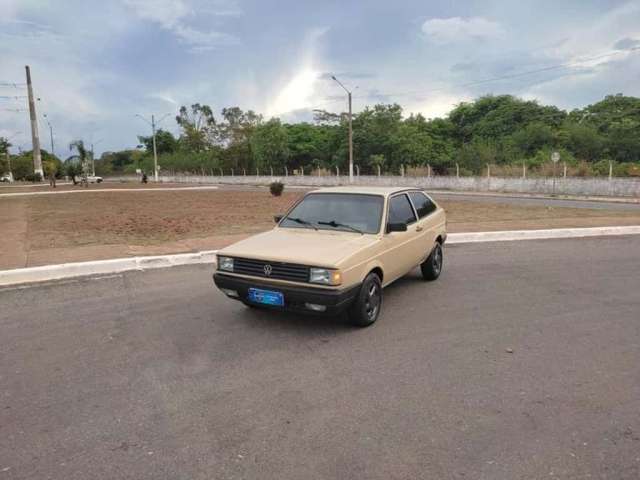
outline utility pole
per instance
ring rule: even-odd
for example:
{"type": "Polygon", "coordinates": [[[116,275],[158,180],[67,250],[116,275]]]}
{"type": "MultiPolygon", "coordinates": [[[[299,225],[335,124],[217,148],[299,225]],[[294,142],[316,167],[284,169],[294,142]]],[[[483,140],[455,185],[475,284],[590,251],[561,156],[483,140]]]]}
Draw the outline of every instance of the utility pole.
{"type": "Polygon", "coordinates": [[[47,114],[44,114],[45,120],[49,128],[50,132],[51,152],[51,154],[55,156],[54,146],[53,133],[52,126],[48,119],[47,114]]]}
{"type": "Polygon", "coordinates": [[[352,92],[347,89],[336,77],[332,75],[332,79],[338,83],[346,92],[348,96],[348,106],[349,112],[348,117],[349,135],[348,133],[349,145],[349,182],[353,184],[353,141],[352,118],[352,92]]]}
{"type": "Polygon", "coordinates": [[[98,145],[102,140],[102,139],[94,143],[92,141],[91,146],[91,152],[92,172],[92,176],[95,176],[95,162],[94,149],[94,145],[98,145]]]}
{"type": "MultiPolygon", "coordinates": [[[[157,158],[156,135],[156,128],[155,115],[151,114],[151,122],[150,122],[140,114],[135,114],[149,124],[152,128],[152,141],[153,147],[154,169],[154,181],[158,183],[158,166],[157,158]]],[[[167,113],[156,123],[161,123],[169,114],[167,113]]]]}
{"type": "Polygon", "coordinates": [[[157,184],[158,180],[158,171],[157,154],[156,139],[156,135],[155,118],[153,113],[151,117],[152,121],[151,123],[152,127],[152,138],[153,146],[154,168],[154,180],[157,184]]]}
{"type": "Polygon", "coordinates": [[[559,152],[555,151],[551,153],[551,159],[553,163],[553,175],[552,192],[552,196],[555,196],[556,184],[556,166],[559,160],[560,160],[560,156],[559,152]]]}
{"type": "Polygon", "coordinates": [[[44,178],[44,172],[43,172],[39,138],[36,112],[30,70],[30,66],[25,66],[28,92],[28,102],[29,106],[32,140],[32,145],[34,168],[34,174],[40,174],[41,178],[44,178]]]}
{"type": "Polygon", "coordinates": [[[11,167],[11,159],[10,154],[8,149],[7,147],[6,153],[5,151],[7,166],[8,164],[8,175],[11,183],[12,181],[13,183],[13,175],[11,167]]]}

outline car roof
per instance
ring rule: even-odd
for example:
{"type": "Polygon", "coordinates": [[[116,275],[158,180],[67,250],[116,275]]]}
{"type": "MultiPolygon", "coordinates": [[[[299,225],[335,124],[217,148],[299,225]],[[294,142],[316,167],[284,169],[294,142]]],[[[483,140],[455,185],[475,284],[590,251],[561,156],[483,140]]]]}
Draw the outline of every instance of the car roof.
{"type": "Polygon", "coordinates": [[[376,195],[389,196],[399,192],[421,190],[420,188],[414,187],[398,187],[360,186],[341,186],[337,187],[329,187],[317,189],[308,193],[339,193],[362,194],[376,195]]]}

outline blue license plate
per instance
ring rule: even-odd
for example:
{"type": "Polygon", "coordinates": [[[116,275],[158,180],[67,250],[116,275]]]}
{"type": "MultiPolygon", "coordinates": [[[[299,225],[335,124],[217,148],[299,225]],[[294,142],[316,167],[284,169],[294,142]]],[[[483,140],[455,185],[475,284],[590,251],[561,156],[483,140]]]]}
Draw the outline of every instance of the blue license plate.
{"type": "Polygon", "coordinates": [[[257,303],[274,306],[284,306],[284,295],[280,292],[265,290],[254,288],[248,288],[248,297],[250,301],[257,303]]]}

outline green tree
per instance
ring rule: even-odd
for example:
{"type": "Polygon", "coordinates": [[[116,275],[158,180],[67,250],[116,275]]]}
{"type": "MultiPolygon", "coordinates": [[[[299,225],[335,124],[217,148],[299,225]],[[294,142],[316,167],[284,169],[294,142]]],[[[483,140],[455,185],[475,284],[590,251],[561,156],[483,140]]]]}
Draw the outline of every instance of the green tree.
{"type": "Polygon", "coordinates": [[[259,168],[273,167],[281,170],[286,164],[287,159],[289,155],[287,129],[283,127],[279,119],[274,118],[257,126],[251,138],[251,149],[255,164],[259,168]]]}
{"type": "Polygon", "coordinates": [[[71,179],[75,186],[78,182],[76,178],[82,174],[82,169],[78,160],[77,157],[71,157],[65,161],[64,166],[64,170],[65,174],[71,179]]]}
{"type": "Polygon", "coordinates": [[[375,170],[371,173],[373,173],[377,174],[379,167],[380,171],[380,172],[384,171],[384,165],[386,160],[383,154],[374,154],[369,157],[369,165],[375,170]]]}
{"type": "MultiPolygon", "coordinates": [[[[537,151],[546,146],[554,144],[554,136],[553,129],[549,126],[538,122],[534,122],[527,125],[523,128],[513,133],[510,138],[506,139],[505,143],[511,143],[523,158],[528,158],[533,156],[537,151]]],[[[516,161],[516,158],[511,159],[516,161]]]]}
{"type": "Polygon", "coordinates": [[[9,141],[5,137],[0,137],[0,175],[6,174],[9,170],[9,166],[7,162],[7,154],[11,145],[9,141]]]}
{"type": "Polygon", "coordinates": [[[563,146],[573,153],[579,160],[585,160],[589,162],[594,162],[599,159],[603,152],[605,145],[604,140],[596,128],[590,125],[574,123],[567,123],[563,128],[562,136],[563,142],[563,146]]]}
{"type": "Polygon", "coordinates": [[[225,166],[234,168],[238,170],[242,168],[251,169],[252,167],[251,162],[253,158],[251,150],[251,138],[256,128],[262,121],[262,116],[250,110],[245,112],[238,107],[231,107],[222,109],[222,121],[217,124],[215,137],[220,144],[226,147],[222,156],[225,166]]]}
{"type": "MultiPolygon", "coordinates": [[[[90,153],[85,146],[83,140],[76,140],[71,142],[69,146],[70,151],[77,151],[76,155],[68,158],[66,162],[70,162],[69,165],[76,163],[80,171],[80,173],[86,175],[92,172],[89,164],[90,160],[90,153]]],[[[75,185],[76,182],[76,177],[78,174],[75,168],[67,168],[67,175],[71,177],[75,185]]]]}
{"type": "MultiPolygon", "coordinates": [[[[398,141],[397,137],[402,121],[402,108],[397,104],[384,105],[379,103],[371,108],[367,107],[353,119],[353,129],[354,155],[355,161],[361,165],[366,164],[372,155],[381,154],[390,162],[389,167],[397,169],[402,162],[400,157],[394,154],[398,147],[398,141]]],[[[348,138],[345,127],[344,136],[341,143],[342,148],[337,152],[343,155],[340,167],[346,166],[348,158],[348,138]]],[[[346,121],[341,122],[346,126],[346,121]]]]}
{"type": "Polygon", "coordinates": [[[11,169],[15,180],[25,180],[29,175],[33,175],[34,172],[33,167],[33,157],[31,151],[25,151],[17,155],[13,155],[11,158],[11,169]]]}
{"type": "Polygon", "coordinates": [[[473,102],[460,104],[450,112],[449,117],[455,127],[455,138],[460,145],[467,143],[476,138],[498,142],[531,123],[536,122],[554,127],[558,127],[566,116],[566,113],[553,106],[542,106],[534,101],[527,101],[508,95],[494,96],[490,95],[481,97],[473,102]]]}
{"type": "MultiPolygon", "coordinates": [[[[175,152],[178,148],[178,141],[171,132],[162,129],[156,130],[156,150],[158,155],[175,152]]],[[[138,136],[138,141],[144,146],[146,151],[152,154],[153,152],[153,136],[138,136]]]]}
{"type": "Polygon", "coordinates": [[[491,165],[496,163],[498,158],[498,149],[496,145],[490,141],[481,139],[474,139],[473,141],[463,145],[459,152],[459,162],[461,167],[469,170],[475,174],[482,174],[487,164],[491,165]]]}
{"type": "Polygon", "coordinates": [[[409,123],[405,122],[400,125],[393,140],[394,142],[392,152],[392,163],[397,166],[401,165],[410,166],[422,166],[433,162],[434,158],[433,146],[433,142],[430,134],[414,123],[409,123]]]}
{"type": "Polygon", "coordinates": [[[315,125],[305,122],[293,124],[285,124],[284,127],[287,131],[289,158],[288,164],[292,169],[302,166],[315,165],[312,160],[317,159],[323,166],[329,163],[339,143],[336,137],[336,126],[326,125],[315,125]]]}
{"type": "Polygon", "coordinates": [[[176,120],[182,131],[180,139],[180,144],[186,151],[199,152],[207,150],[215,141],[215,131],[216,122],[211,108],[207,105],[196,104],[191,105],[189,109],[185,106],[180,107],[176,120]]]}
{"type": "Polygon", "coordinates": [[[607,150],[612,159],[621,162],[636,162],[640,161],[640,122],[634,120],[629,118],[626,118],[610,126],[607,141],[607,150]]]}
{"type": "Polygon", "coordinates": [[[11,144],[5,137],[0,137],[0,154],[3,154],[7,152],[12,145],[11,144]]]}

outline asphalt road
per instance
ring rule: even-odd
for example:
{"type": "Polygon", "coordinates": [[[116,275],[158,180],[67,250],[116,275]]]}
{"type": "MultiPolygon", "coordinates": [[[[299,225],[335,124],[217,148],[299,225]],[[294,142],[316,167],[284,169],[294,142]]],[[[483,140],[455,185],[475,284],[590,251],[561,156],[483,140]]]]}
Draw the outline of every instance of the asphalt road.
{"type": "Polygon", "coordinates": [[[638,480],[640,469],[640,237],[611,237],[602,239],[560,240],[448,246],[444,273],[436,283],[423,283],[415,272],[387,289],[382,318],[370,329],[352,329],[341,319],[320,319],[252,311],[214,291],[208,267],[194,266],[0,291],[0,480],[11,479],[486,479],[597,478],[638,480]]]}

